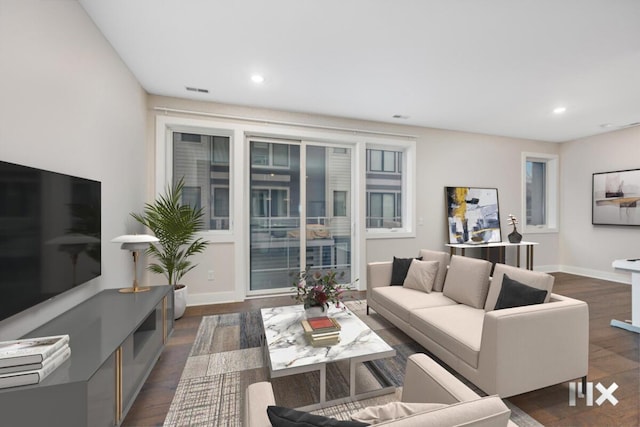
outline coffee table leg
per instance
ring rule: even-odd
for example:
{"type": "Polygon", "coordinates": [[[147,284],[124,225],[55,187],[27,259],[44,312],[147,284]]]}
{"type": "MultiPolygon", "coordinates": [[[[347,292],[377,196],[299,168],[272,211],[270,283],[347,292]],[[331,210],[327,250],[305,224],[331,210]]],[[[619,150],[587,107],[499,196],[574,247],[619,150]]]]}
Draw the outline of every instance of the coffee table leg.
{"type": "Polygon", "coordinates": [[[352,397],[356,395],[356,362],[354,359],[350,359],[350,364],[349,362],[350,368],[350,396],[352,397]]]}
{"type": "Polygon", "coordinates": [[[326,402],[326,364],[323,364],[320,369],[320,404],[322,404],[326,402]]]}

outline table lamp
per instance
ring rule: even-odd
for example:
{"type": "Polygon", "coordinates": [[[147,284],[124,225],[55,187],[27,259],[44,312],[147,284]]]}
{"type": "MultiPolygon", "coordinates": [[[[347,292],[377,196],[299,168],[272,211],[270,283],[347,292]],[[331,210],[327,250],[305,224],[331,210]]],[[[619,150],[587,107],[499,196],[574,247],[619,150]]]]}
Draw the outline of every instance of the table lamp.
{"type": "Polygon", "coordinates": [[[132,287],[119,289],[119,292],[124,293],[136,293],[149,291],[151,287],[139,287],[137,279],[137,263],[140,250],[146,250],[149,246],[150,243],[157,242],[160,240],[154,236],[143,234],[135,234],[133,235],[125,235],[119,236],[113,239],[112,242],[117,243],[121,243],[121,249],[128,250],[132,252],[134,263],[134,278],[132,287]]]}

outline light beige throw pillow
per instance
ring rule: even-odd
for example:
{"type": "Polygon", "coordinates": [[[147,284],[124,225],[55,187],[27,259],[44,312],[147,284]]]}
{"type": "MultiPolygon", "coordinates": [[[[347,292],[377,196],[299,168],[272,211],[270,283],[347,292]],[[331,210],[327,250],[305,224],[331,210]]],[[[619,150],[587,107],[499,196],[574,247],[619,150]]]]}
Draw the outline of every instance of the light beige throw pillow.
{"type": "Polygon", "coordinates": [[[403,287],[417,290],[429,293],[433,290],[434,283],[438,273],[439,265],[439,261],[421,261],[414,258],[411,263],[405,279],[403,283],[403,287]]]}
{"type": "Polygon", "coordinates": [[[454,255],[451,259],[443,290],[443,295],[457,302],[476,308],[483,308],[486,300],[489,286],[489,280],[492,263],[485,260],[454,255]]]}
{"type": "Polygon", "coordinates": [[[383,405],[368,407],[352,414],[350,419],[357,421],[374,425],[388,421],[396,420],[417,413],[427,412],[449,406],[441,403],[408,403],[407,402],[393,402],[383,405]]]}

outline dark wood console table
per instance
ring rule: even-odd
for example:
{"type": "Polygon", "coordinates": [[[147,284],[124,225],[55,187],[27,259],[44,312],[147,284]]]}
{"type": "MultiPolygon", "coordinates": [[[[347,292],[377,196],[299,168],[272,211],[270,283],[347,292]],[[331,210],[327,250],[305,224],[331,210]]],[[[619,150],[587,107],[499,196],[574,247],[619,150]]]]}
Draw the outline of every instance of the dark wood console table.
{"type": "Polygon", "coordinates": [[[502,242],[475,244],[446,244],[445,246],[449,247],[451,255],[457,254],[457,250],[460,250],[460,255],[465,256],[465,250],[467,249],[486,248],[485,255],[486,260],[488,257],[488,251],[492,248],[497,248],[500,252],[500,259],[504,259],[504,252],[505,248],[512,247],[516,247],[516,266],[520,268],[520,263],[521,253],[520,248],[524,246],[526,249],[526,267],[529,271],[533,269],[533,247],[539,243],[535,242],[523,242],[518,243],[502,242]]]}

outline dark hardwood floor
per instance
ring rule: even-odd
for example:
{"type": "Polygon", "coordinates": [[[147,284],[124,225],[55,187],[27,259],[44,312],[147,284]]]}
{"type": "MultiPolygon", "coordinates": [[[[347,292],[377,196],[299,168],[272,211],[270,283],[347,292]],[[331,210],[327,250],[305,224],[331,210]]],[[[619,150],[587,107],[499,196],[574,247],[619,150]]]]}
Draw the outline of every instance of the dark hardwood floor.
{"type": "MultiPolygon", "coordinates": [[[[626,285],[562,273],[557,273],[553,292],[586,301],[589,305],[590,317],[590,347],[588,380],[594,383],[593,407],[586,406],[585,399],[577,399],[576,406],[569,406],[569,384],[565,383],[509,398],[515,404],[544,425],[553,426],[640,426],[640,335],[609,326],[610,319],[631,319],[631,287],[626,285]],[[600,395],[595,386],[598,382],[608,390],[615,381],[619,388],[612,395],[619,401],[615,406],[607,400],[600,406],[595,402],[600,395]]],[[[286,296],[248,300],[241,303],[221,304],[188,308],[184,316],[176,322],[174,330],[165,349],[124,421],[123,426],[161,426],[164,420],[202,317],[208,315],[255,310],[259,308],[292,304],[292,298],[286,296]]],[[[364,292],[359,292],[356,296],[364,298],[364,292]]]]}

